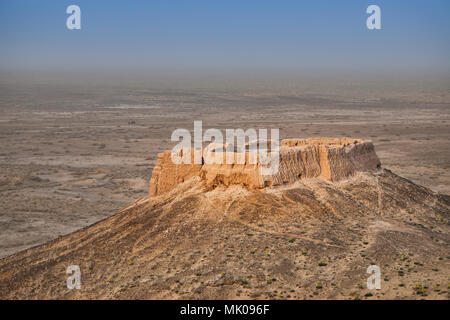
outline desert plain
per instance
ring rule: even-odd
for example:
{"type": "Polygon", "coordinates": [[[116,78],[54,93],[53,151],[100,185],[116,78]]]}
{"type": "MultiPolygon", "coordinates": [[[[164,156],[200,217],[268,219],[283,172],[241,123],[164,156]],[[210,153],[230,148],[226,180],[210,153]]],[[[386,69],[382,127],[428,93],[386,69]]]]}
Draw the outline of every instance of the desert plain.
{"type": "MultiPolygon", "coordinates": [[[[450,195],[450,79],[408,78],[371,79],[352,77],[344,80],[340,78],[265,77],[258,75],[243,77],[151,77],[138,80],[126,77],[110,79],[92,77],[88,79],[7,75],[0,79],[0,257],[4,257],[70,233],[113,215],[135,200],[147,196],[151,174],[159,153],[174,146],[176,142],[171,141],[171,133],[178,128],[193,130],[193,120],[202,120],[204,129],[213,128],[224,130],[228,128],[280,128],[280,138],[349,137],[371,140],[383,167],[398,175],[426,188],[428,192],[443,195],[450,195]]],[[[442,283],[448,276],[448,255],[439,257],[446,265],[439,277],[442,283]]]]}

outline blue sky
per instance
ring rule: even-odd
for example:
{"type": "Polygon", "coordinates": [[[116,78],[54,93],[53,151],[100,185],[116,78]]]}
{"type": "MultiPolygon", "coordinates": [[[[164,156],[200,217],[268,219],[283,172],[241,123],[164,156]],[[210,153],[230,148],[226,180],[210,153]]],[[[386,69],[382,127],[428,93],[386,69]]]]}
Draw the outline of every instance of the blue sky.
{"type": "Polygon", "coordinates": [[[246,68],[350,70],[450,70],[450,0],[399,0],[381,1],[347,0],[343,1],[329,0],[301,1],[205,0],[123,1],[87,0],[83,1],[49,0],[0,0],[0,68],[27,70],[107,69],[188,68],[239,69],[246,68]],[[380,5],[382,17],[382,30],[371,31],[366,28],[366,7],[371,4],[380,5]],[[82,12],[82,30],[68,30],[66,26],[66,7],[71,4],[79,5],[82,12]]]}

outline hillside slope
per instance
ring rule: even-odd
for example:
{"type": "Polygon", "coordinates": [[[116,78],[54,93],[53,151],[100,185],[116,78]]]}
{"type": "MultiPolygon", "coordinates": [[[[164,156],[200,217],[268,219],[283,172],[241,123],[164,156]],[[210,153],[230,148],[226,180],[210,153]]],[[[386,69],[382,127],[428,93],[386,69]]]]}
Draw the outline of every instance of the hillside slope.
{"type": "Polygon", "coordinates": [[[0,260],[0,299],[207,299],[262,298],[303,299],[352,299],[358,296],[363,299],[418,298],[447,299],[450,273],[449,241],[450,197],[437,194],[398,176],[386,169],[381,169],[374,173],[360,173],[338,182],[314,178],[291,184],[251,191],[239,186],[220,186],[211,190],[197,177],[193,177],[169,192],[156,197],[140,199],[113,216],[81,230],[0,260]],[[66,268],[73,264],[81,267],[81,290],[69,290],[66,286],[66,268]],[[374,263],[381,268],[381,290],[368,290],[366,268],[374,263]],[[373,296],[364,297],[369,291],[373,296]]]}

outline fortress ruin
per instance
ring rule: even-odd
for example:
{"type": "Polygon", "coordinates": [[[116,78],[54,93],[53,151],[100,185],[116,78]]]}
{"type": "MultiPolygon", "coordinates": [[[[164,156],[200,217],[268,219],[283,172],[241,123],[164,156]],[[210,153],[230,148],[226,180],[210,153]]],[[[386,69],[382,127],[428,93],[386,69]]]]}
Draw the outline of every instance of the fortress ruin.
{"type": "MultiPolygon", "coordinates": [[[[239,184],[251,189],[255,189],[292,183],[303,179],[314,178],[321,178],[333,182],[347,178],[358,172],[373,172],[382,166],[375,152],[372,142],[358,139],[346,138],[310,138],[308,139],[289,139],[281,140],[279,151],[279,162],[278,171],[270,175],[261,174],[262,163],[258,160],[256,164],[249,160],[251,156],[249,152],[245,152],[245,164],[239,164],[188,164],[174,164],[171,158],[172,151],[168,150],[159,154],[150,182],[149,193],[152,197],[168,192],[191,177],[199,176],[211,190],[219,185],[226,185],[239,184]]],[[[236,152],[232,155],[238,157],[236,152]]]]}

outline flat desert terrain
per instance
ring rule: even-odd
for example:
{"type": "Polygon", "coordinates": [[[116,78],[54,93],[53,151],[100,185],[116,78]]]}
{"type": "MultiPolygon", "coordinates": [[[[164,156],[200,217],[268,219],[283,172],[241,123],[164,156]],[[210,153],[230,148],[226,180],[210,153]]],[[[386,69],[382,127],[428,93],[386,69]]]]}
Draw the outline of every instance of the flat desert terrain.
{"type": "Polygon", "coordinates": [[[372,140],[383,167],[420,185],[442,194],[450,195],[450,85],[448,80],[430,81],[394,81],[324,80],[272,79],[267,81],[263,78],[230,80],[218,79],[122,81],[84,81],[28,79],[4,77],[0,80],[0,258],[69,233],[112,215],[133,201],[148,194],[148,185],[157,154],[176,145],[171,140],[171,132],[179,127],[193,130],[193,120],[203,120],[203,130],[210,128],[280,128],[280,138],[337,137],[350,137],[372,140]]]}

